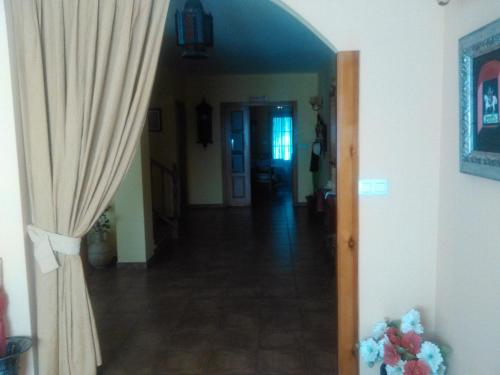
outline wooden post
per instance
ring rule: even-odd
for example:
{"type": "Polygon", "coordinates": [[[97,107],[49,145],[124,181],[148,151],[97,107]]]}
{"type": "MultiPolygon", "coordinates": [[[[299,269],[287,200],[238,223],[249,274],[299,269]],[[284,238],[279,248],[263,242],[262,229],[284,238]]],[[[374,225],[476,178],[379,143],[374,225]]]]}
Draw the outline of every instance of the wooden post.
{"type": "Polygon", "coordinates": [[[359,366],[356,347],[358,340],[358,148],[359,96],[359,52],[355,51],[338,52],[337,59],[337,111],[338,115],[337,128],[337,252],[337,268],[338,322],[338,375],[354,375],[359,373],[359,366]]]}

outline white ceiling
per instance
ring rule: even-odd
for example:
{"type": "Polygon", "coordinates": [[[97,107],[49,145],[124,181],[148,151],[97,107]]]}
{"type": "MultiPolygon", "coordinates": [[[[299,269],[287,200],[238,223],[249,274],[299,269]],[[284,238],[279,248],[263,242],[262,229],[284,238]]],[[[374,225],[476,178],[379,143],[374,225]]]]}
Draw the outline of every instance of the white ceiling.
{"type": "Polygon", "coordinates": [[[304,25],[289,13],[268,0],[201,0],[206,11],[212,13],[214,21],[214,48],[209,49],[209,56],[208,60],[194,61],[181,59],[181,50],[176,46],[175,19],[175,10],[184,8],[185,0],[172,0],[167,18],[166,35],[161,56],[161,65],[192,74],[236,74],[294,72],[317,72],[332,60],[334,52],[304,25]]]}

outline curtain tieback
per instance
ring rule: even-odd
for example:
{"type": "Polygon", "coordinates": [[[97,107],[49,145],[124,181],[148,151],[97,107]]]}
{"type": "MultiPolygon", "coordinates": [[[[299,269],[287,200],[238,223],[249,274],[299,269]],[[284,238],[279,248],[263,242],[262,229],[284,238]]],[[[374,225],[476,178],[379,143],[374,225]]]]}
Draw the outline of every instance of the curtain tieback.
{"type": "Polygon", "coordinates": [[[27,231],[34,245],[34,255],[37,262],[40,267],[42,273],[48,273],[57,269],[59,266],[57,259],[54,253],[55,252],[61,253],[67,255],[78,255],[80,250],[81,238],[77,238],[61,235],[56,233],[52,233],[32,225],[27,225],[27,231]]]}

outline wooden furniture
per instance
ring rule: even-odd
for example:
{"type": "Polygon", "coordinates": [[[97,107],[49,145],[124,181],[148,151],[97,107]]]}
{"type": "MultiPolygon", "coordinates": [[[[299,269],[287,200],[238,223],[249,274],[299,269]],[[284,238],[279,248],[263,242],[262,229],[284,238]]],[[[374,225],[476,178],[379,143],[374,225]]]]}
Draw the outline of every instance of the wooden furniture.
{"type": "Polygon", "coordinates": [[[152,207],[155,217],[163,221],[170,228],[173,238],[178,238],[180,213],[179,180],[177,164],[173,163],[171,168],[166,167],[161,163],[153,159],[150,160],[151,168],[152,207]]]}
{"type": "Polygon", "coordinates": [[[325,211],[324,219],[324,223],[326,231],[326,238],[325,240],[327,249],[331,250],[331,254],[335,260],[336,225],[337,219],[337,199],[336,195],[332,192],[326,192],[323,197],[324,201],[324,213],[325,211]]]}
{"type": "Polygon", "coordinates": [[[262,185],[266,186],[270,192],[273,188],[273,184],[275,180],[274,175],[274,168],[272,167],[271,158],[258,158],[252,161],[253,166],[252,167],[252,176],[255,186],[262,185]]]}

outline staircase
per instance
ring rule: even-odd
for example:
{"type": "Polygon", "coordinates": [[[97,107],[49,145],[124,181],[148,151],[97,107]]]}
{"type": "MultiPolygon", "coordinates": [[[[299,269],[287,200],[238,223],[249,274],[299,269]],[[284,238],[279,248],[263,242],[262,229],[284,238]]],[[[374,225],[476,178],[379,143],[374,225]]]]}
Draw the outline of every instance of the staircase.
{"type": "Polygon", "coordinates": [[[154,239],[156,245],[168,239],[178,239],[179,235],[180,201],[179,173],[177,166],[174,162],[171,167],[167,167],[155,159],[151,159],[151,178],[152,200],[152,207],[154,219],[154,239]]]}

